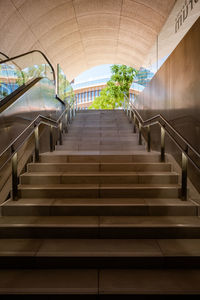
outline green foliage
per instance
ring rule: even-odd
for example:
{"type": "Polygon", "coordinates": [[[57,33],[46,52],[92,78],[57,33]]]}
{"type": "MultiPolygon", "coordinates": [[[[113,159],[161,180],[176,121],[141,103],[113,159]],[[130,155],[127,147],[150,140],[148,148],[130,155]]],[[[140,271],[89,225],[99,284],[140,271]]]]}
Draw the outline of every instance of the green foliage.
{"type": "Polygon", "coordinates": [[[71,86],[69,81],[67,80],[65,74],[60,72],[59,75],[59,95],[60,99],[61,99],[65,102],[71,105],[75,102],[74,101],[75,97],[74,92],[71,86]]]}
{"type": "Polygon", "coordinates": [[[23,70],[16,70],[16,72],[17,78],[16,83],[20,86],[27,82],[29,79],[39,77],[45,77],[45,65],[34,65],[36,66],[32,66],[23,70]]]}
{"type": "Polygon", "coordinates": [[[102,90],[99,97],[96,97],[89,109],[114,109],[122,106],[123,101],[124,97],[124,92],[128,97],[129,95],[129,89],[132,83],[134,78],[137,74],[137,70],[131,67],[129,67],[125,65],[112,65],[111,68],[112,75],[110,80],[107,83],[107,84],[106,88],[102,89],[102,90]]]}

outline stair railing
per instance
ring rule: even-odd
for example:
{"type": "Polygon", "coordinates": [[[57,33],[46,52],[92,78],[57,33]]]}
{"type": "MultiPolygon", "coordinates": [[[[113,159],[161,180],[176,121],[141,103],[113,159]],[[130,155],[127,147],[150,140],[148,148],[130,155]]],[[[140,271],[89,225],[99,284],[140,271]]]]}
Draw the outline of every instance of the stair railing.
{"type": "Polygon", "coordinates": [[[67,106],[61,114],[59,118],[56,120],[40,115],[39,115],[19,134],[16,139],[12,141],[12,143],[8,145],[0,155],[0,158],[7,152],[9,151],[10,155],[2,165],[1,164],[0,170],[11,160],[11,171],[12,179],[11,196],[12,200],[18,200],[18,185],[19,181],[18,172],[18,152],[23,145],[34,135],[34,151],[33,149],[34,157],[34,161],[37,162],[39,161],[39,143],[40,145],[39,138],[39,125],[43,124],[48,127],[50,127],[49,142],[50,148],[50,152],[53,152],[55,149],[55,145],[58,141],[61,146],[62,144],[62,135],[63,131],[68,132],[68,126],[72,121],[75,115],[75,111],[73,107],[67,106]],[[58,129],[58,140],[54,142],[53,133],[54,128],[58,129]]]}
{"type": "Polygon", "coordinates": [[[182,161],[181,166],[182,170],[181,185],[181,196],[182,200],[187,200],[188,195],[187,182],[188,158],[193,165],[200,173],[200,169],[196,162],[193,160],[189,153],[191,152],[197,156],[200,160],[200,153],[195,150],[191,144],[167,121],[161,114],[159,114],[144,121],[134,105],[130,102],[128,97],[124,94],[124,102],[123,107],[126,112],[127,116],[133,124],[133,132],[136,133],[136,128],[138,128],[138,144],[142,146],[142,128],[147,128],[147,151],[150,152],[151,150],[151,134],[150,127],[156,124],[160,125],[161,142],[160,147],[160,152],[161,162],[165,162],[165,138],[166,132],[170,138],[181,151],[182,157],[182,161]],[[179,138],[184,146],[179,143],[176,138],[179,138]],[[172,134],[173,131],[174,137],[172,134]]]}

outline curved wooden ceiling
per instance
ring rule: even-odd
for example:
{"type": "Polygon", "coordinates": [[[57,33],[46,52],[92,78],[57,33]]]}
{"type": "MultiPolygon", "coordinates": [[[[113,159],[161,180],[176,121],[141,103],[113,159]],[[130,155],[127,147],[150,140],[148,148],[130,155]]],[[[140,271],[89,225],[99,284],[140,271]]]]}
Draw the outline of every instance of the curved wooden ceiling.
{"type": "Polygon", "coordinates": [[[157,35],[160,31],[176,0],[0,0],[0,50],[10,56],[12,56],[35,49],[43,51],[54,64],[59,63],[70,80],[85,70],[99,64],[112,63],[126,64],[139,68],[142,64],[145,58],[156,39],[157,35]]]}

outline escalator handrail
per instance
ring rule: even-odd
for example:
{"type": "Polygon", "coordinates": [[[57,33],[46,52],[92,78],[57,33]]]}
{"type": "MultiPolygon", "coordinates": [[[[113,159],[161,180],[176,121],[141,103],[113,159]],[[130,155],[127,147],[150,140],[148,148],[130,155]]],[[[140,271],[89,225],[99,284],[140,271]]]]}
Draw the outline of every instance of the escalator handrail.
{"type": "Polygon", "coordinates": [[[52,70],[54,82],[55,82],[56,78],[55,73],[55,71],[51,63],[47,57],[42,51],[38,50],[31,50],[33,51],[29,51],[27,52],[13,57],[5,59],[5,60],[0,61],[0,64],[6,63],[10,61],[14,61],[14,60],[19,58],[36,52],[41,54],[45,59],[51,68],[52,70]]]}
{"type": "MultiPolygon", "coordinates": [[[[9,59],[9,56],[8,56],[2,52],[0,50],[0,55],[6,56],[4,57],[7,59],[9,59]]],[[[2,61],[1,59],[0,61],[2,61]]]]}
{"type": "MultiPolygon", "coordinates": [[[[0,101],[0,113],[2,112],[1,108],[3,107],[4,110],[4,106],[8,103],[14,98],[12,97],[18,96],[18,94],[22,92],[22,90],[29,88],[29,86],[31,86],[35,83],[36,83],[43,78],[39,77],[37,78],[33,78],[28,81],[20,86],[10,94],[8,95],[0,101]]],[[[17,97],[16,101],[18,99],[17,97]]],[[[5,110],[7,108],[6,106],[5,110]]]]}
{"type": "Polygon", "coordinates": [[[191,145],[189,141],[184,138],[161,114],[158,114],[146,120],[143,120],[142,116],[139,113],[136,107],[130,102],[128,97],[126,96],[128,95],[123,95],[125,96],[125,100],[131,108],[134,113],[135,113],[141,124],[144,127],[153,126],[151,125],[159,124],[164,128],[170,137],[175,143],[178,147],[188,158],[195,167],[200,171],[200,168],[189,155],[187,150],[191,150],[200,160],[200,153],[191,145]],[[182,145],[180,145],[177,141],[172,135],[170,131],[169,131],[167,127],[169,127],[178,138],[184,143],[186,147],[184,149],[182,145]],[[162,123],[161,121],[162,119],[162,123]]]}

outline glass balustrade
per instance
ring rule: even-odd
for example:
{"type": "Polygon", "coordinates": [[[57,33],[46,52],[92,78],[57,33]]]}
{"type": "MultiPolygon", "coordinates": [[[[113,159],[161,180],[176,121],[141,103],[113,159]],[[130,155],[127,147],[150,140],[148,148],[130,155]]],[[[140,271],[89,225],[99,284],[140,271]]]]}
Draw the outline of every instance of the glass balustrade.
{"type": "Polygon", "coordinates": [[[73,105],[75,102],[75,95],[72,87],[70,83],[67,79],[66,76],[63,71],[58,64],[57,71],[57,85],[58,83],[57,89],[57,93],[60,99],[67,104],[73,105]]]}
{"type": "Polygon", "coordinates": [[[46,77],[51,81],[55,81],[55,77],[53,69],[46,57],[39,51],[33,51],[26,54],[21,55],[11,59],[6,59],[1,54],[0,61],[0,100],[4,99],[5,97],[9,95],[20,87],[28,83],[32,80],[39,77],[45,78],[46,77]]]}

